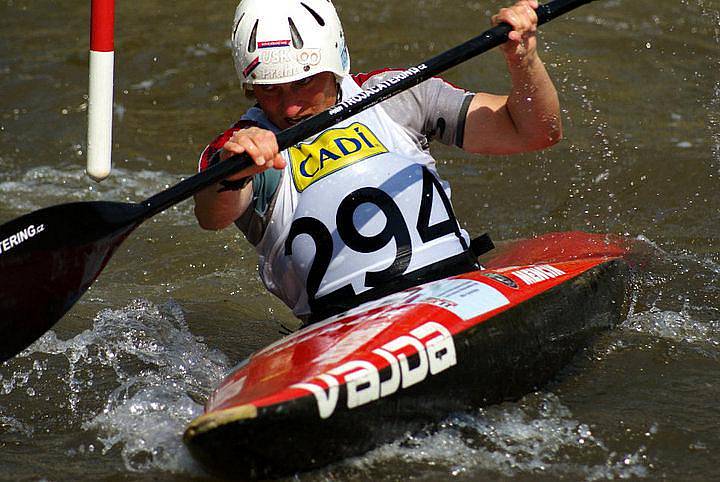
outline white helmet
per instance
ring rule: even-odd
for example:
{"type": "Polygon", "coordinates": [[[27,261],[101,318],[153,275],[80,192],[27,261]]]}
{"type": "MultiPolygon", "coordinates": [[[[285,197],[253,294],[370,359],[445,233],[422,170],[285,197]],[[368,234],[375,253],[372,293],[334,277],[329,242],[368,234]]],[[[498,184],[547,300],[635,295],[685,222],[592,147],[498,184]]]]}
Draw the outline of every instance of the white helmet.
{"type": "Polygon", "coordinates": [[[349,74],[350,60],[341,23],[331,0],[242,0],[237,7],[231,39],[235,66],[243,86],[251,89],[253,84],[276,84],[296,81],[323,72],[332,72],[339,79],[349,74]]]}

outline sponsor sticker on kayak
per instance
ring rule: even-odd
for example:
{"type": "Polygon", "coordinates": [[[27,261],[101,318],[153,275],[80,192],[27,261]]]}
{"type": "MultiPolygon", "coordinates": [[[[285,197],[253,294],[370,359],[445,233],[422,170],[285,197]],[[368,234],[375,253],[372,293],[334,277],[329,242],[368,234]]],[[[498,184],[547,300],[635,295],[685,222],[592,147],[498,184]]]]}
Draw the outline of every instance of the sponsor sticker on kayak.
{"type": "Polygon", "coordinates": [[[463,320],[468,320],[507,305],[511,302],[499,291],[492,287],[478,281],[467,279],[448,279],[425,285],[420,288],[418,292],[403,301],[412,304],[419,303],[432,304],[443,308],[451,312],[463,320]]]}
{"type": "Polygon", "coordinates": [[[529,286],[544,281],[557,278],[566,274],[563,270],[550,265],[539,265],[514,271],[510,273],[517,277],[529,286]]]}
{"type": "Polygon", "coordinates": [[[326,419],[333,415],[337,407],[341,388],[346,391],[347,408],[352,409],[390,395],[396,392],[421,382],[431,375],[435,375],[457,364],[456,348],[450,331],[440,323],[429,321],[373,350],[371,354],[362,358],[353,359],[306,382],[292,385],[291,387],[309,392],[315,397],[320,418],[326,419]],[[380,380],[380,370],[390,364],[390,377],[383,381],[380,380]],[[418,360],[411,364],[408,358],[416,356],[418,360]]]}
{"type": "Polygon", "coordinates": [[[357,315],[380,307],[400,307],[419,304],[429,304],[440,307],[452,313],[465,321],[487,313],[510,304],[508,298],[496,289],[484,283],[470,279],[444,279],[416,287],[369,302],[329,319],[329,321],[336,320],[349,315],[357,315]]]}
{"type": "Polygon", "coordinates": [[[404,318],[404,310],[420,304],[431,305],[442,308],[455,315],[463,321],[467,321],[508,305],[510,301],[498,290],[482,282],[470,279],[455,278],[436,281],[368,302],[297,332],[270,345],[258,353],[264,356],[269,356],[276,352],[327,334],[352,329],[359,324],[378,324],[378,318],[367,319],[365,314],[381,308],[389,323],[404,318]],[[351,318],[339,325],[338,322],[346,318],[351,318]]]}
{"type": "Polygon", "coordinates": [[[493,280],[513,289],[519,289],[519,287],[515,281],[508,277],[498,273],[489,272],[485,273],[481,273],[483,276],[493,280]]]}

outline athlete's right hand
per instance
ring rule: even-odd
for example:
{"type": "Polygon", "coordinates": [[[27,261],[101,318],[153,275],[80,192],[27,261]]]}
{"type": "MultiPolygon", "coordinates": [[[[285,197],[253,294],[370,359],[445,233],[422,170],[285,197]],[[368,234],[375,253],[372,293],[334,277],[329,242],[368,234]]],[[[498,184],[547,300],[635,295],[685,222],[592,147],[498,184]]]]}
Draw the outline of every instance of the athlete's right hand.
{"type": "MultiPolygon", "coordinates": [[[[276,137],[273,132],[255,127],[237,130],[224,145],[219,155],[222,162],[234,155],[246,153],[253,159],[254,165],[226,178],[229,181],[237,181],[271,168],[282,169],[287,165],[284,158],[280,155],[276,137]]],[[[229,225],[239,218],[247,209],[252,199],[253,190],[248,188],[236,190],[220,189],[215,185],[194,194],[195,204],[195,214],[202,228],[215,230],[221,229],[229,225]]]]}
{"type": "Polygon", "coordinates": [[[234,155],[246,153],[251,157],[255,164],[252,168],[244,170],[228,178],[228,180],[237,180],[266,170],[270,168],[282,169],[286,166],[286,162],[280,153],[275,134],[271,131],[255,127],[248,127],[234,132],[230,139],[225,143],[220,154],[220,159],[225,160],[234,155]]]}

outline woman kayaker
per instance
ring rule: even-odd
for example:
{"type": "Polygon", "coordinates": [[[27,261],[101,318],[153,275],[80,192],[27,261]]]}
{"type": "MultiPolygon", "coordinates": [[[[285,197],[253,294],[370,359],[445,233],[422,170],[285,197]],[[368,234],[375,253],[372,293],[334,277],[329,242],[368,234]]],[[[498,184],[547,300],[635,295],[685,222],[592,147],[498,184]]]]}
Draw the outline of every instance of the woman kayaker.
{"type": "Polygon", "coordinates": [[[221,229],[235,222],[259,253],[259,271],[264,284],[303,320],[316,320],[399,289],[477,268],[476,256],[471,252],[469,235],[459,225],[451,208],[449,184],[441,180],[428,144],[433,139],[477,154],[510,154],[546,148],[562,138],[558,95],[537,53],[535,0],[522,0],[492,16],[492,24],[506,22],[514,28],[502,48],[512,81],[509,95],[470,93],[435,77],[281,153],[274,134],[392,77],[399,71],[386,70],[365,74],[350,74],[350,58],[340,21],[331,0],[275,0],[270,8],[266,0],[244,0],[237,6],[231,39],[234,61],[245,95],[258,101],[238,122],[212,142],[201,155],[200,171],[235,154],[248,153],[256,165],[195,195],[195,214],[203,229],[221,229]]]}

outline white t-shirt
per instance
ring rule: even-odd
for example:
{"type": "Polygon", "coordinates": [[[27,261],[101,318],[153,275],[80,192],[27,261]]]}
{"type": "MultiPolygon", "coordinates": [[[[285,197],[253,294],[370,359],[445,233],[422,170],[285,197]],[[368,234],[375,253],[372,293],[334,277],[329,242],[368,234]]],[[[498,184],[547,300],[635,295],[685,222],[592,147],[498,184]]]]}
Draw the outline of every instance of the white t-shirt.
{"type": "MultiPolygon", "coordinates": [[[[271,170],[253,178],[254,199],[252,205],[236,223],[256,247],[260,257],[260,275],[269,290],[285,302],[301,318],[317,312],[319,308],[353,306],[389,289],[388,285],[408,283],[443,261],[466,258],[469,240],[466,232],[460,228],[452,212],[449,186],[440,180],[428,150],[430,139],[437,139],[444,143],[461,145],[465,117],[472,95],[439,79],[432,79],[367,110],[284,152],[289,167],[281,171],[271,170]]],[[[392,70],[346,78],[342,85],[343,96],[347,98],[394,75],[392,70]]],[[[278,131],[257,106],[246,113],[242,120],[278,131]]],[[[220,138],[202,154],[207,158],[222,144],[220,138]]],[[[236,124],[230,133],[242,125],[236,124]]]]}

